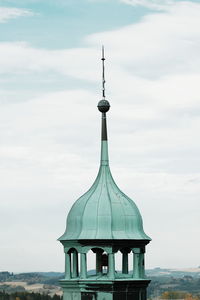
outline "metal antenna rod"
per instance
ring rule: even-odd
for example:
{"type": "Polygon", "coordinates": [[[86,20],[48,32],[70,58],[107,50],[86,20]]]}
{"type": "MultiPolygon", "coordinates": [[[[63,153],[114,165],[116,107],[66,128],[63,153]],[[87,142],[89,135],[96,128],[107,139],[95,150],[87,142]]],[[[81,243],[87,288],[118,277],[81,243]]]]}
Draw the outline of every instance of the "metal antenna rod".
{"type": "Polygon", "coordinates": [[[105,81],[106,83],[105,78],[105,62],[104,64],[105,60],[104,51],[104,46],[102,46],[102,59],[101,57],[102,63],[102,95],[104,100],[105,98],[105,81]]]}

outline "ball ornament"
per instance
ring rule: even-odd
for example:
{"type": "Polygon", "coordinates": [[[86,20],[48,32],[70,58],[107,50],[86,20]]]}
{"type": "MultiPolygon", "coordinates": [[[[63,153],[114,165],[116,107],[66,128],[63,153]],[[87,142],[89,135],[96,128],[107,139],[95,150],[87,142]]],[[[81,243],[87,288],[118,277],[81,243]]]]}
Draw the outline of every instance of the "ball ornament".
{"type": "Polygon", "coordinates": [[[110,105],[108,101],[104,99],[102,100],[100,100],[97,106],[99,111],[103,113],[107,113],[105,112],[109,111],[110,107],[110,105]]]}

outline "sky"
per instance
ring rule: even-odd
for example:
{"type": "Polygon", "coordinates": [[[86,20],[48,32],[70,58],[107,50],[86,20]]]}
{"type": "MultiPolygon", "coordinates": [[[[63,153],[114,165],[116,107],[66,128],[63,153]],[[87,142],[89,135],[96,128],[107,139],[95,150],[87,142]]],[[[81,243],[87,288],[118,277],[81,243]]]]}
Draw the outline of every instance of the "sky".
{"type": "Polygon", "coordinates": [[[105,45],[106,61],[106,94],[111,106],[108,117],[109,153],[112,174],[119,187],[136,203],[142,215],[145,232],[153,239],[147,247],[146,260],[146,268],[194,268],[199,266],[200,234],[200,200],[200,161],[199,157],[200,145],[199,133],[200,129],[200,1],[147,0],[0,0],[0,241],[0,269],[13,272],[48,271],[64,271],[64,255],[62,245],[56,240],[64,233],[67,214],[71,206],[92,184],[98,171],[100,151],[100,115],[96,106],[101,97],[101,46],[105,45]]]}

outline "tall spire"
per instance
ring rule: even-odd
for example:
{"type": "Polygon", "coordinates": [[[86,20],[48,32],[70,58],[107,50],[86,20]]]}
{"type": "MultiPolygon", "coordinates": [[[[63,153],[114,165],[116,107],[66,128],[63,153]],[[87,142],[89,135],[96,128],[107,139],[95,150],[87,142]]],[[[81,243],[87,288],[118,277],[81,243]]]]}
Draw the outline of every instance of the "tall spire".
{"type": "MultiPolygon", "coordinates": [[[[104,250],[109,249],[110,258],[108,269],[110,268],[110,272],[108,276],[98,277],[91,283],[96,287],[97,280],[103,278],[105,281],[118,275],[114,271],[113,252],[115,248],[121,250],[123,244],[125,249],[129,248],[135,251],[136,266],[135,270],[136,277],[143,276],[143,257],[144,251],[143,246],[149,242],[150,238],[144,233],[142,223],[142,218],[138,209],[134,202],[119,189],[112,176],[111,171],[109,166],[106,115],[110,108],[110,103],[105,99],[105,92],[103,94],[102,100],[100,100],[97,106],[102,116],[101,141],[101,156],[99,172],[91,188],[75,202],[68,215],[66,231],[59,239],[63,244],[65,248],[65,253],[67,258],[66,263],[66,276],[74,281],[78,280],[77,287],[79,284],[79,279],[75,278],[74,271],[77,275],[77,269],[74,265],[74,261],[79,257],[74,251],[75,250],[81,253],[81,270],[80,279],[87,278],[86,265],[86,252],[90,243],[93,251],[96,245],[104,250]],[[141,276],[138,272],[138,268],[141,268],[141,276]],[[138,263],[139,254],[141,258],[138,263]],[[73,256],[73,263],[70,262],[73,256]],[[128,240],[127,244],[123,241],[128,240]]],[[[105,82],[104,65],[105,61],[104,52],[104,48],[102,48],[103,76],[103,90],[105,91],[105,82]]],[[[97,272],[99,275],[99,266],[101,265],[97,251],[97,272]]],[[[63,284],[65,290],[72,288],[71,285],[68,286],[63,284]]],[[[124,272],[128,277],[127,268],[124,267],[124,272]]],[[[63,300],[68,300],[67,293],[63,300]]],[[[110,299],[110,296],[105,296],[105,299],[110,299]]],[[[138,289],[141,283],[136,284],[138,289]]],[[[129,279],[134,279],[131,274],[129,279]]],[[[125,256],[127,260],[128,253],[125,256]]],[[[79,297],[79,300],[85,298],[79,297]]]]}
{"type": "Polygon", "coordinates": [[[104,50],[104,46],[102,46],[102,59],[101,57],[102,63],[102,95],[103,99],[99,101],[98,106],[99,111],[102,113],[102,120],[101,139],[101,166],[103,165],[107,165],[109,164],[108,153],[107,133],[106,114],[106,112],[108,112],[110,108],[110,104],[109,103],[105,98],[105,61],[104,50]]]}
{"type": "Polygon", "coordinates": [[[106,84],[105,77],[105,59],[104,50],[104,46],[102,46],[102,59],[101,57],[102,63],[102,96],[104,100],[105,98],[105,82],[106,84]]]}

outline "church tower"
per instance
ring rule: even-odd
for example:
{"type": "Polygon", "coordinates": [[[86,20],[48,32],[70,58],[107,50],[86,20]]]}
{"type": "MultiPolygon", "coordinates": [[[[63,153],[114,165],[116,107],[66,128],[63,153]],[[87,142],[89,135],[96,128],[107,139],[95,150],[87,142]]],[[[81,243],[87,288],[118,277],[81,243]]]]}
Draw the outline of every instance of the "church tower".
{"type": "Polygon", "coordinates": [[[110,108],[110,104],[105,98],[104,59],[104,50],[102,59],[103,67],[103,98],[98,104],[98,109],[101,113],[102,117],[101,124],[101,155],[99,171],[95,181],[89,190],[76,201],[68,214],[67,221],[66,232],[58,239],[64,247],[65,259],[65,278],[60,281],[64,294],[64,300],[146,300],[146,289],[150,281],[146,279],[144,263],[145,247],[151,240],[144,232],[141,215],[135,203],[119,189],[112,176],[109,165],[106,114],[110,108]],[[94,273],[88,272],[87,262],[89,258],[87,253],[91,250],[96,258],[96,269],[94,273]],[[121,253],[122,265],[121,270],[116,269],[115,264],[117,253],[121,253]],[[133,260],[133,268],[129,270],[129,259],[133,260]]]}

